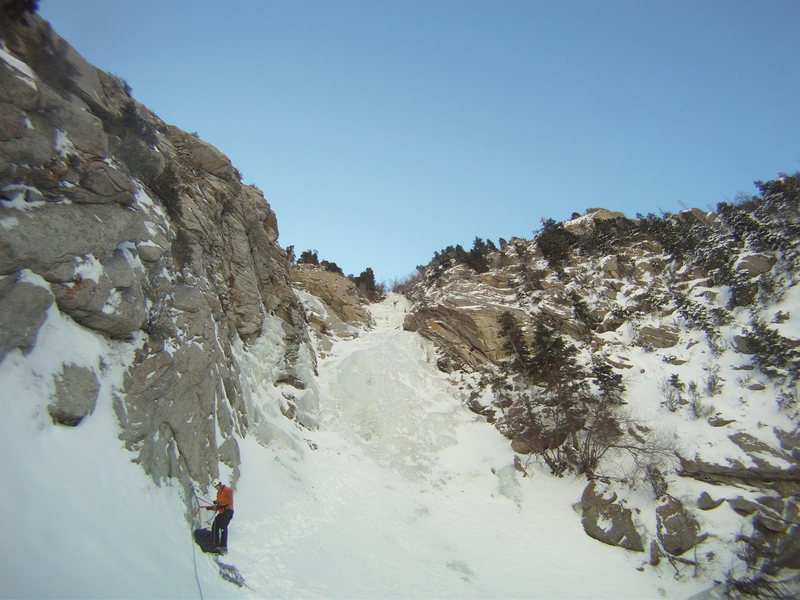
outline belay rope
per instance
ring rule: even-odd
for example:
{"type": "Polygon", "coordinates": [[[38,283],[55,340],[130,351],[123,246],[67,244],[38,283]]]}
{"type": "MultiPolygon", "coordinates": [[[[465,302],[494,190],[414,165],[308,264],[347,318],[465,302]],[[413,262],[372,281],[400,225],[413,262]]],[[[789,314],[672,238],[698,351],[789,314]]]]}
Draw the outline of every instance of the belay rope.
{"type": "MultiPolygon", "coordinates": [[[[194,532],[192,532],[192,547],[194,571],[196,581],[200,597],[201,600],[204,600],[204,598],[201,586],[197,569],[196,554],[196,543],[194,539],[194,532]]],[[[201,496],[200,498],[191,483],[190,485],[194,498],[194,500],[197,506],[194,513],[194,518],[199,521],[202,526],[202,519],[198,519],[198,513],[203,507],[200,503],[201,498],[210,504],[210,502],[201,496]]]]}
{"type": "MultiPolygon", "coordinates": [[[[202,526],[203,522],[203,518],[198,516],[201,510],[215,503],[200,495],[198,495],[192,485],[192,489],[197,507],[194,513],[195,519],[196,517],[198,521],[202,526]],[[201,504],[201,500],[207,504],[204,505],[201,504]]],[[[210,525],[217,514],[213,514],[209,520],[205,525],[210,525]]]]}

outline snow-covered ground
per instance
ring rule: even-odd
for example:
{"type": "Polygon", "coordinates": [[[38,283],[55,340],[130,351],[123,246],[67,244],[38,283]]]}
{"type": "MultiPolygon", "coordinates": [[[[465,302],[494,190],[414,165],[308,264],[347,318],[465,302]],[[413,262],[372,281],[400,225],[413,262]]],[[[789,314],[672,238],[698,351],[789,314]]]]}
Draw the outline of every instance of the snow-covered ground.
{"type": "Polygon", "coordinates": [[[319,364],[322,417],[320,430],[306,432],[307,450],[292,458],[247,440],[243,448],[243,477],[237,497],[237,515],[231,529],[230,562],[236,564],[258,597],[366,598],[684,598],[707,586],[699,581],[676,582],[673,569],[636,571],[646,556],[612,548],[587,537],[571,505],[578,501],[586,481],[554,478],[533,467],[528,478],[515,469],[509,443],[491,426],[463,406],[460,390],[436,369],[432,346],[416,334],[402,331],[403,300],[395,296],[372,308],[377,327],[355,340],[337,342],[330,356],[319,364]]]}
{"type": "MultiPolygon", "coordinates": [[[[194,546],[178,487],[156,487],[121,446],[111,400],[114,369],[125,365],[126,356],[52,311],[35,351],[24,359],[15,351],[0,365],[4,412],[0,425],[0,476],[5,484],[4,540],[0,547],[0,598],[108,597],[413,598],[685,598],[708,586],[703,580],[676,580],[671,566],[638,570],[647,556],[607,546],[586,536],[571,505],[579,500],[585,480],[553,477],[533,465],[526,478],[514,468],[511,447],[494,428],[462,405],[462,391],[436,368],[432,346],[416,334],[401,330],[405,300],[394,295],[372,309],[376,327],[353,340],[338,341],[319,366],[320,429],[303,431],[273,410],[269,445],[263,446],[254,434],[241,441],[242,476],[236,490],[236,515],[230,527],[229,552],[223,562],[236,565],[250,587],[242,589],[220,579],[214,561],[194,546]],[[58,339],[83,346],[87,357],[105,356],[106,372],[96,412],[76,429],[51,426],[46,417],[47,375],[60,361],[58,339]]],[[[259,394],[257,381],[248,393],[259,394]]]]}

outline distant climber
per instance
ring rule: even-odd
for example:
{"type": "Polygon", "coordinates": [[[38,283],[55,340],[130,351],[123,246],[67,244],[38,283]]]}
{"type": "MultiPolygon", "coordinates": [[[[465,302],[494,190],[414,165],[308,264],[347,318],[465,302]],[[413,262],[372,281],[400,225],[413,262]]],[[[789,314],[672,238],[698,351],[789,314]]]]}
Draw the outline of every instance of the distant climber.
{"type": "Polygon", "coordinates": [[[234,514],[233,506],[234,508],[233,492],[231,488],[224,485],[219,480],[215,480],[212,484],[217,490],[217,495],[213,506],[207,506],[206,509],[210,510],[214,510],[218,513],[214,519],[212,527],[212,531],[214,539],[214,544],[218,552],[223,553],[227,551],[228,526],[234,514]]]}

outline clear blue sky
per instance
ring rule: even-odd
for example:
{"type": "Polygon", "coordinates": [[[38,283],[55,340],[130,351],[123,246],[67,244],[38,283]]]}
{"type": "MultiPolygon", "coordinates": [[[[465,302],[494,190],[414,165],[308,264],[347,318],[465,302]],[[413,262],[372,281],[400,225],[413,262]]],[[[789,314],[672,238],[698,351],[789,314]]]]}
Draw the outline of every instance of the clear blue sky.
{"type": "Polygon", "coordinates": [[[247,183],[258,184],[278,216],[281,245],[314,250],[354,275],[371,265],[380,281],[408,275],[447,245],[460,243],[469,249],[474,238],[531,237],[543,218],[564,219],[598,205],[625,213],[676,212],[685,207],[712,208],[740,192],[755,193],[752,181],[800,171],[800,2],[796,0],[471,1],[139,0],[40,0],[40,13],[89,61],[128,80],[134,96],[168,122],[199,135],[229,156],[247,183]]]}

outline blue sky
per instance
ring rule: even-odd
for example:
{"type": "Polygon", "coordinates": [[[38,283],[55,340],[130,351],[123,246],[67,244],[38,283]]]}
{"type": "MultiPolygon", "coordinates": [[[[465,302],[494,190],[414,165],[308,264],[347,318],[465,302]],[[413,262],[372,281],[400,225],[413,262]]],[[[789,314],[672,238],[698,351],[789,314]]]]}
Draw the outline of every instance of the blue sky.
{"type": "Polygon", "coordinates": [[[796,76],[800,54],[800,3],[795,0],[589,1],[370,1],[40,0],[40,14],[90,62],[127,80],[135,97],[168,122],[199,135],[229,156],[247,183],[258,184],[278,216],[281,245],[313,250],[355,275],[370,265],[380,281],[404,277],[450,243],[471,247],[474,238],[531,237],[543,218],[564,219],[598,205],[630,216],[695,207],[710,209],[740,192],[755,193],[752,182],[800,171],[800,79],[796,76]]]}

